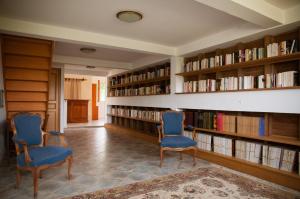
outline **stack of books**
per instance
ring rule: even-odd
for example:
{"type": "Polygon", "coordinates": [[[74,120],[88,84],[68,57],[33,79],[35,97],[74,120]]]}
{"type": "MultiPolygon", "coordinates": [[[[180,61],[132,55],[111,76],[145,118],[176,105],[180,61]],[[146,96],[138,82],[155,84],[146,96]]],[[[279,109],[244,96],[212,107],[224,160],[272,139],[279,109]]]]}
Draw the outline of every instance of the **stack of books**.
{"type": "Polygon", "coordinates": [[[226,78],[222,78],[220,79],[220,83],[219,90],[221,91],[236,90],[238,89],[238,78],[236,77],[224,77],[226,78]]]}
{"type": "Polygon", "coordinates": [[[206,80],[199,80],[198,83],[198,91],[201,92],[212,92],[216,91],[216,80],[212,79],[208,79],[206,80]]]}
{"type": "Polygon", "coordinates": [[[265,136],[265,122],[264,117],[246,116],[237,116],[237,133],[238,135],[257,136],[265,136]]]}
{"type": "Polygon", "coordinates": [[[266,88],[285,87],[290,87],[297,86],[298,84],[298,75],[299,75],[297,71],[285,71],[287,72],[283,72],[275,74],[266,74],[266,88]]]}
{"type": "Polygon", "coordinates": [[[235,157],[241,159],[255,163],[260,163],[261,153],[262,144],[256,143],[248,142],[240,140],[236,140],[235,145],[235,157]]]}
{"type": "Polygon", "coordinates": [[[231,132],[235,133],[236,131],[236,115],[231,114],[227,114],[219,112],[217,114],[217,129],[218,131],[231,132]]]}
{"type": "Polygon", "coordinates": [[[298,72],[296,71],[288,71],[286,72],[277,73],[276,76],[276,87],[290,87],[298,85],[296,84],[298,77],[298,72]]]}
{"type": "Polygon", "coordinates": [[[298,51],[297,47],[298,45],[298,41],[294,39],[295,40],[290,40],[284,41],[278,42],[280,43],[275,42],[267,45],[267,57],[271,57],[281,55],[291,54],[296,52],[298,51]]]}
{"type": "Polygon", "coordinates": [[[183,90],[185,93],[196,92],[198,91],[198,81],[188,81],[184,82],[184,88],[183,90]]]}
{"type": "Polygon", "coordinates": [[[215,136],[213,136],[214,152],[229,156],[233,157],[232,156],[232,139],[228,138],[221,137],[215,136]]]}
{"type": "Polygon", "coordinates": [[[200,149],[208,151],[212,151],[212,136],[207,134],[202,133],[198,133],[197,136],[197,140],[196,138],[197,143],[197,147],[200,149]]]}
{"type": "Polygon", "coordinates": [[[184,72],[197,71],[200,69],[200,64],[199,60],[195,60],[197,61],[191,61],[186,63],[184,67],[184,72]]]}
{"type": "Polygon", "coordinates": [[[268,166],[275,168],[286,171],[291,172],[293,171],[293,169],[295,161],[296,151],[288,149],[284,149],[279,147],[264,145],[263,146],[262,164],[268,166]]]}
{"type": "Polygon", "coordinates": [[[239,77],[239,90],[249,89],[260,88],[264,88],[264,75],[261,75],[257,76],[243,76],[239,77]]]}

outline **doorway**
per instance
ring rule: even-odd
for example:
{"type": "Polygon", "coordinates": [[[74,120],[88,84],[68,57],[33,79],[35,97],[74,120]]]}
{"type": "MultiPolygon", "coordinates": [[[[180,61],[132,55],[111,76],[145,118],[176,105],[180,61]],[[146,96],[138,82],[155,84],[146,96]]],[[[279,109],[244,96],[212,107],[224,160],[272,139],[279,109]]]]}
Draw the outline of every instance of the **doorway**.
{"type": "Polygon", "coordinates": [[[85,75],[71,74],[64,74],[64,92],[65,124],[65,128],[71,128],[94,127],[101,127],[105,125],[106,119],[106,77],[98,76],[85,75]]]}

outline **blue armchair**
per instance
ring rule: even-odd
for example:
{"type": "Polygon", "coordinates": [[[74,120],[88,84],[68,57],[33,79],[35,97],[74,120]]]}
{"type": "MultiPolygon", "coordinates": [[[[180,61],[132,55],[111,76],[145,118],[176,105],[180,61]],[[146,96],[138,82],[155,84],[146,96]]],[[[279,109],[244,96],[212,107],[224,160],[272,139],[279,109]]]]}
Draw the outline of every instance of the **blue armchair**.
{"type": "Polygon", "coordinates": [[[31,171],[33,176],[34,193],[34,197],[38,196],[37,195],[38,189],[38,178],[41,177],[41,171],[47,169],[51,167],[58,166],[68,161],[68,179],[72,178],[71,177],[72,155],[72,150],[66,147],[66,143],[62,134],[57,132],[52,132],[46,133],[41,130],[42,119],[39,114],[24,113],[20,113],[13,116],[11,122],[14,134],[14,140],[16,149],[17,157],[17,170],[16,181],[17,179],[16,187],[18,188],[21,181],[21,170],[31,171]],[[59,136],[62,146],[47,146],[47,137],[50,135],[59,136]]]}
{"type": "Polygon", "coordinates": [[[165,150],[176,151],[180,152],[180,157],[182,160],[182,156],[181,152],[185,150],[193,150],[193,155],[194,167],[196,163],[195,156],[197,148],[196,147],[197,144],[195,140],[195,131],[193,131],[193,139],[186,137],[182,135],[184,128],[184,117],[185,117],[183,112],[173,111],[167,111],[162,114],[161,126],[158,126],[159,137],[160,147],[160,167],[162,166],[163,160],[163,153],[165,150]]]}

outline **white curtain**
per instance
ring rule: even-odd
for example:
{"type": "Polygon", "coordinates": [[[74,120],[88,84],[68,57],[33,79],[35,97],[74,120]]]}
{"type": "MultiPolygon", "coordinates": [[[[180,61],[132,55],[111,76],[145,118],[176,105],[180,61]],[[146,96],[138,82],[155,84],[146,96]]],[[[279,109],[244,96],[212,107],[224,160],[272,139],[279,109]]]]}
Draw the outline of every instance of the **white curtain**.
{"type": "Polygon", "coordinates": [[[66,78],[64,84],[64,95],[65,99],[81,99],[81,84],[82,80],[80,79],[66,78]]]}

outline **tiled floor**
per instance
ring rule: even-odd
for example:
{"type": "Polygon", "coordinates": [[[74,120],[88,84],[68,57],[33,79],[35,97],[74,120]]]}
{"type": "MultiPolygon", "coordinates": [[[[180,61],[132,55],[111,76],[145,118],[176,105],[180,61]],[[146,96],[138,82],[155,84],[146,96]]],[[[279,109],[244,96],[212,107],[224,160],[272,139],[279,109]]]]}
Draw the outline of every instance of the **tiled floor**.
{"type": "MultiPolygon", "coordinates": [[[[152,178],[172,173],[203,167],[211,165],[207,161],[198,160],[197,167],[192,167],[192,158],[184,154],[183,161],[179,162],[179,155],[175,153],[167,153],[163,167],[159,168],[159,150],[158,146],[140,139],[129,137],[120,133],[110,133],[104,128],[73,128],[66,131],[65,135],[74,152],[73,174],[73,178],[70,182],[66,178],[66,165],[61,167],[50,169],[43,172],[43,178],[39,180],[39,187],[38,198],[59,198],[80,193],[93,191],[105,188],[117,186],[152,178]]],[[[33,194],[32,178],[30,173],[24,173],[21,184],[19,189],[15,189],[15,165],[8,167],[2,167],[0,177],[0,198],[32,198],[33,194]]]]}
{"type": "MultiPolygon", "coordinates": [[[[65,134],[69,144],[73,149],[74,155],[73,172],[73,177],[71,181],[66,180],[67,169],[65,165],[61,167],[50,169],[43,172],[43,178],[39,180],[39,187],[38,198],[46,199],[55,198],[60,198],[81,193],[94,191],[98,190],[127,184],[173,173],[181,172],[194,169],[201,167],[215,167],[216,165],[203,160],[198,159],[196,168],[192,166],[192,158],[186,154],[180,162],[178,153],[168,152],[166,154],[164,164],[162,168],[159,167],[159,149],[158,145],[130,136],[120,128],[72,128],[66,130],[65,134]]],[[[15,166],[12,164],[9,166],[0,167],[0,199],[13,198],[22,199],[33,198],[33,193],[32,178],[30,173],[24,173],[21,184],[19,189],[15,189],[15,166]]],[[[277,188],[286,189],[278,185],[277,188]]],[[[248,177],[248,175],[235,172],[248,177]]],[[[268,182],[262,181],[269,184],[275,185],[268,182]]],[[[249,177],[258,180],[257,178],[249,177]]]]}

